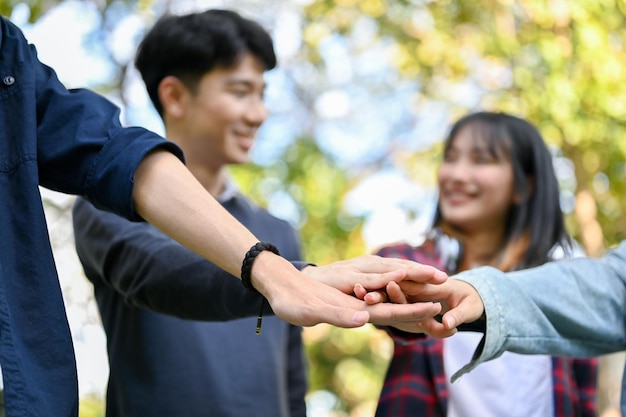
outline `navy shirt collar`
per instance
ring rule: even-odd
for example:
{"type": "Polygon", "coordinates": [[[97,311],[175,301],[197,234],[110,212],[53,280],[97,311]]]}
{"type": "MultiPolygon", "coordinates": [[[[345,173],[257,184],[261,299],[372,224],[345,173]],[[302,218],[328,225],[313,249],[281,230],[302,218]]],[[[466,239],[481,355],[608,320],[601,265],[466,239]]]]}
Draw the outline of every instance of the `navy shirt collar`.
{"type": "Polygon", "coordinates": [[[239,190],[236,184],[229,175],[226,182],[224,190],[222,192],[216,199],[222,204],[223,204],[237,196],[239,192],[239,190]]]}

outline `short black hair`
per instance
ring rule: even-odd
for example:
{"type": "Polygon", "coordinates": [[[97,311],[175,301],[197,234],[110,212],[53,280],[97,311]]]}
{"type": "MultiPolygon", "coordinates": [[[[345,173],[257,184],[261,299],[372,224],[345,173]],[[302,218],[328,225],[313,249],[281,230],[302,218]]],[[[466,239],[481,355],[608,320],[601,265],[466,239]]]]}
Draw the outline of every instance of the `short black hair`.
{"type": "Polygon", "coordinates": [[[273,69],[277,63],[272,40],[268,32],[255,21],[245,18],[231,10],[212,9],[202,12],[180,15],[165,15],[158,20],[141,41],[136,55],[135,64],[146,85],[149,96],[161,116],[163,110],[158,95],[158,87],[163,78],[176,75],[190,89],[195,90],[200,79],[208,72],[219,67],[227,68],[235,66],[244,53],[251,53],[264,65],[266,70],[273,69]]]}
{"type": "MultiPolygon", "coordinates": [[[[503,244],[504,248],[516,242],[525,242],[526,247],[514,266],[515,270],[539,265],[549,261],[553,248],[560,247],[567,253],[571,252],[572,242],[567,234],[561,209],[559,186],[554,169],[551,154],[538,130],[528,121],[509,114],[498,112],[475,112],[467,115],[457,121],[452,127],[445,142],[444,151],[448,150],[461,130],[468,128],[473,129],[473,134],[485,140],[489,151],[496,158],[506,157],[512,164],[514,176],[514,188],[521,197],[520,203],[513,206],[510,211],[503,244]]],[[[443,220],[438,205],[434,224],[439,225],[443,220]]]]}

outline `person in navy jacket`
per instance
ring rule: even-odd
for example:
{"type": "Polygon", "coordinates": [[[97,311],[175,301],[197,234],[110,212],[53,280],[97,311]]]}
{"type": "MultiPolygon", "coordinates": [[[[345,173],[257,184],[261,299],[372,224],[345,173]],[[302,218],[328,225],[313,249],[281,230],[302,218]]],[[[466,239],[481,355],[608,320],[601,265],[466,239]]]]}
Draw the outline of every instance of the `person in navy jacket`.
{"type": "MultiPolygon", "coordinates": [[[[260,336],[255,334],[256,317],[214,323],[215,314],[207,309],[207,296],[199,296],[211,282],[206,278],[216,271],[209,262],[179,244],[149,224],[132,222],[114,214],[97,209],[84,199],[78,198],[73,209],[76,248],[87,277],[93,283],[97,302],[107,336],[110,369],[106,403],[106,416],[217,417],[262,416],[271,417],[305,417],[307,382],[301,329],[276,317],[264,317],[260,336]]],[[[178,16],[167,15],[158,21],[141,42],[136,59],[136,65],[165,124],[166,136],[185,152],[187,166],[205,188],[237,219],[262,240],[274,243],[287,260],[301,260],[300,247],[295,230],[285,221],[274,217],[242,195],[228,173],[228,165],[247,163],[255,135],[268,114],[264,104],[264,72],[275,67],[276,59],[271,38],[259,24],[231,11],[218,9],[178,16]]],[[[229,288],[223,295],[225,301],[246,299],[248,291],[234,280],[228,280],[229,288]]]]}

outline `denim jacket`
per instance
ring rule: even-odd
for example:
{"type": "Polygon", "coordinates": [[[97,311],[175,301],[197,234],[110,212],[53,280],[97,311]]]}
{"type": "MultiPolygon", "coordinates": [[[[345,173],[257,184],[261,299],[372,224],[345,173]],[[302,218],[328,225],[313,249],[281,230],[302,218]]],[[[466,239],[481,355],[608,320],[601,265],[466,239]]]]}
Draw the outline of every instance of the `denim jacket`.
{"type": "Polygon", "coordinates": [[[110,209],[128,218],[136,218],[132,203],[133,175],[142,158],[156,147],[166,147],[182,158],[182,153],[175,145],[141,128],[121,128],[118,108],[104,98],[86,90],[67,90],[58,80],[53,70],[39,61],[34,47],[28,44],[20,29],[0,16],[0,363],[2,368],[7,414],[13,417],[65,417],[78,415],[77,377],[73,348],[49,240],[39,186],[67,193],[84,195],[98,206],[110,209]]]}
{"type": "MultiPolygon", "coordinates": [[[[472,361],[455,374],[454,379],[471,370],[481,363],[498,357],[505,351],[532,354],[545,354],[584,357],[626,350],[626,241],[600,259],[581,258],[549,263],[536,268],[505,274],[493,268],[485,267],[464,272],[454,277],[469,283],[477,289],[485,305],[486,321],[486,331],[481,348],[476,352],[472,361]]],[[[621,413],[626,415],[626,384],[622,384],[621,413]]]]}

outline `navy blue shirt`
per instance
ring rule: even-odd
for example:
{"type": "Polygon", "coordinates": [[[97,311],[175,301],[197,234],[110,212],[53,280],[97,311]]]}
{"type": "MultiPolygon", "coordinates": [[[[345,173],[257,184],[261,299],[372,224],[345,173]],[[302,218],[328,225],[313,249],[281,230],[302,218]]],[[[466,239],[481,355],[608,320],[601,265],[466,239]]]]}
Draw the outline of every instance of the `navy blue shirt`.
{"type": "MultiPolygon", "coordinates": [[[[76,248],[86,274],[93,284],[107,339],[110,368],[106,408],[106,417],[139,416],[179,417],[305,417],[306,372],[300,327],[291,325],[274,316],[264,316],[261,335],[255,335],[256,317],[215,323],[208,321],[233,319],[257,314],[263,298],[244,288],[239,281],[146,223],[134,223],[95,208],[83,199],[77,199],[73,209],[76,248]]],[[[274,243],[285,258],[295,260],[300,258],[299,243],[294,230],[287,222],[278,219],[238,194],[222,202],[225,208],[260,239],[274,243]]]]}
{"type": "Polygon", "coordinates": [[[0,363],[2,367],[7,411],[11,417],[65,417],[78,415],[77,375],[71,338],[50,245],[39,189],[39,185],[61,192],[84,195],[96,205],[110,209],[128,218],[137,219],[132,204],[133,177],[136,168],[146,154],[157,147],[166,147],[182,158],[180,151],[175,145],[146,130],[138,128],[124,128],[120,125],[118,108],[101,96],[86,90],[67,90],[58,80],[53,70],[39,61],[34,47],[28,44],[20,30],[6,19],[0,17],[0,363]]]}

